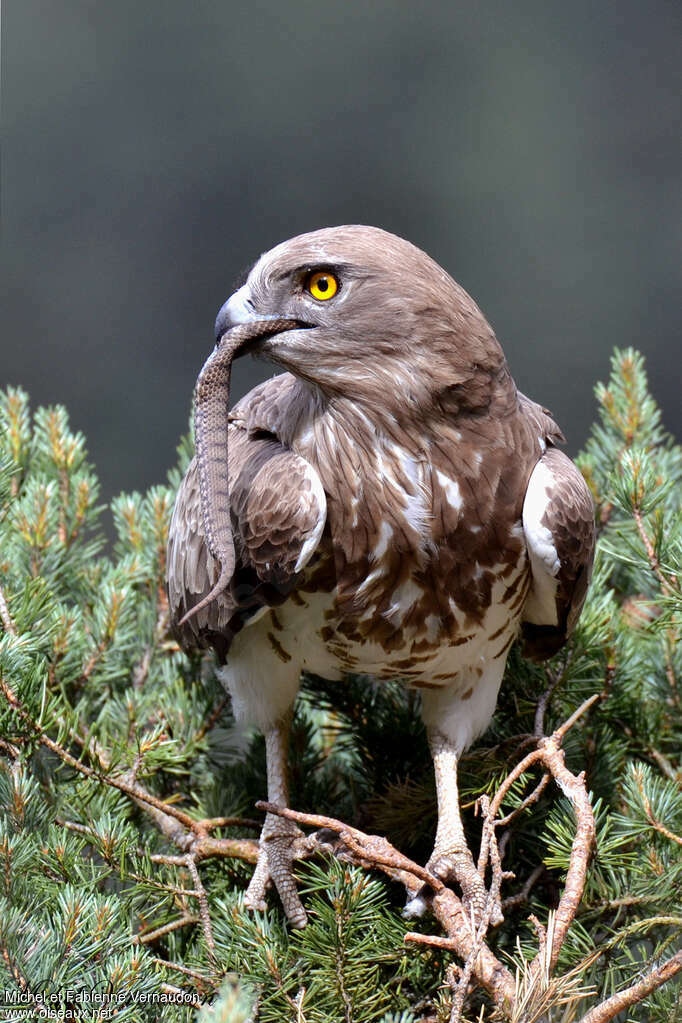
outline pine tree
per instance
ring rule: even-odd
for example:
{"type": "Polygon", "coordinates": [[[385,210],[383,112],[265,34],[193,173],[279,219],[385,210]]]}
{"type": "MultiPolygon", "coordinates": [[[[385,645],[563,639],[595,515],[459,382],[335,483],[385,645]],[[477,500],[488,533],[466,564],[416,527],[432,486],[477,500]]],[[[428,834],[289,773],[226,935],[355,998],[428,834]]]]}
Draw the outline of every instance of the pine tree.
{"type": "Polygon", "coordinates": [[[435,797],[430,761],[415,694],[392,684],[376,687],[359,678],[342,685],[307,677],[297,704],[291,748],[292,809],[333,818],[297,872],[311,923],[304,931],[289,931],[274,898],[267,913],[246,913],[242,896],[255,861],[261,814],[253,806],[266,790],[262,738],[235,724],[209,654],[186,657],[169,632],[164,580],[166,534],[174,493],[193,446],[185,438],[167,485],[117,498],[111,506],[118,540],[112,553],[106,552],[96,478],[63,408],[29,410],[27,395],[12,388],[0,397],[0,988],[5,989],[0,1018],[247,1023],[441,1023],[479,1020],[673,1023],[682,1019],[682,994],[673,977],[682,970],[682,655],[679,640],[682,617],[682,449],[665,434],[638,353],[616,352],[610,383],[596,388],[600,417],[579,463],[594,494],[600,532],[596,569],[585,611],[573,640],[547,665],[532,665],[513,651],[494,722],[481,742],[463,758],[460,785],[471,846],[487,865],[487,881],[503,902],[504,924],[458,941],[451,926],[457,893],[435,894],[433,912],[412,932],[401,916],[404,880],[428,858],[435,825],[435,797]]]}

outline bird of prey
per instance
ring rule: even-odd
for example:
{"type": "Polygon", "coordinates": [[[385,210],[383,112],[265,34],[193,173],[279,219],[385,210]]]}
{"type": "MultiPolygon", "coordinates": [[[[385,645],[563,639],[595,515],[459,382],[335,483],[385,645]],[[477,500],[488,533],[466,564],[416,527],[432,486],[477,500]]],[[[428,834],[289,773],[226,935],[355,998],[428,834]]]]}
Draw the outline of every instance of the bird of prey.
{"type": "MultiPolygon", "coordinates": [[[[493,715],[509,649],[519,636],[529,656],[543,660],[558,651],[576,625],[588,587],[594,549],[594,507],[582,475],[558,446],[565,438],[547,410],[518,392],[494,332],[471,297],[429,256],[405,240],[377,228],[353,225],[318,230],[285,241],[263,255],[217,315],[215,349],[199,375],[195,395],[196,457],[190,464],[175,501],[168,546],[168,588],[172,620],[183,645],[215,648],[236,717],[256,725],[265,735],[269,802],[284,806],[288,799],[286,768],[288,729],[302,669],[334,681],[352,673],[418,688],[435,771],[439,820],[429,870],[458,883],[466,905],[480,913],[486,894],[466,843],[458,806],[457,763],[462,751],[485,730],[493,715]],[[247,350],[265,356],[286,371],[255,388],[228,412],[230,361],[247,350]]],[[[247,906],[262,909],[266,888],[274,882],[292,926],[304,926],[307,918],[291,872],[299,830],[290,822],[268,814],[261,834],[259,859],[246,896],[247,906]]],[[[423,912],[423,899],[416,898],[407,911],[423,912]]]]}

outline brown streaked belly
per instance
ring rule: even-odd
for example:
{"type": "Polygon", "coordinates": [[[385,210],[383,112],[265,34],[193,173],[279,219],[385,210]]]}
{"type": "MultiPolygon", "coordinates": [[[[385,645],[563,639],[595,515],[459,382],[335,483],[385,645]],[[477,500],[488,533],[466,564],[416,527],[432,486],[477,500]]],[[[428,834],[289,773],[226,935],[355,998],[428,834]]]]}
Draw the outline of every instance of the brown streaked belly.
{"type": "Polygon", "coordinates": [[[462,607],[450,596],[445,604],[442,594],[437,603],[427,599],[420,604],[418,600],[389,616],[379,615],[370,608],[356,617],[338,615],[333,598],[315,632],[319,661],[330,664],[335,675],[347,673],[367,674],[379,680],[398,680],[417,688],[437,688],[452,685],[457,675],[475,680],[482,675],[485,664],[494,658],[505,657],[517,633],[522,607],[517,596],[526,592],[531,576],[524,556],[516,566],[513,573],[498,573],[490,588],[488,606],[472,620],[466,607],[462,607]]]}

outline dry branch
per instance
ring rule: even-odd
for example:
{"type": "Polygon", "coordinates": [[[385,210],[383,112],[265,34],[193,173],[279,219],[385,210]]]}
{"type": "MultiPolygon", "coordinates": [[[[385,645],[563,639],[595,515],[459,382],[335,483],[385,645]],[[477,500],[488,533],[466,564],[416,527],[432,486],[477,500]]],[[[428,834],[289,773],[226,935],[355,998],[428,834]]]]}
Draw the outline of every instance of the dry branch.
{"type": "Polygon", "coordinates": [[[150,930],[144,931],[137,935],[134,941],[140,944],[151,944],[157,941],[161,938],[185,926],[192,926],[199,922],[199,918],[195,916],[187,915],[150,930]]]}
{"type": "MultiPolygon", "coordinates": [[[[333,818],[296,812],[268,803],[260,803],[259,807],[269,812],[304,825],[329,830],[337,834],[344,849],[338,851],[346,858],[360,866],[379,868],[392,879],[401,881],[413,890],[425,882],[434,890],[431,909],[448,936],[450,948],[466,963],[472,952],[477,937],[462,903],[455,893],[422,867],[399,852],[385,838],[368,835],[333,818]]],[[[472,972],[478,982],[491,996],[496,1004],[509,1010],[514,996],[514,978],[483,942],[472,966],[472,972]]],[[[329,851],[329,843],[312,835],[312,840],[321,851],[329,851]]]]}
{"type": "Polygon", "coordinates": [[[565,766],[563,750],[559,747],[561,739],[556,733],[540,742],[543,753],[542,764],[549,770],[560,789],[571,801],[577,820],[576,834],[573,841],[565,884],[556,912],[556,923],[552,942],[550,963],[551,969],[555,967],[564,938],[576,915],[584,890],[588,868],[595,842],[596,828],[592,809],[586,787],[584,775],[575,776],[565,766]]]}
{"type": "Polygon", "coordinates": [[[663,964],[653,969],[638,982],[612,996],[593,1008],[581,1019],[580,1023],[608,1023],[612,1020],[621,1012],[640,1002],[658,988],[671,979],[682,970],[682,950],[663,964]]]}
{"type": "MultiPolygon", "coordinates": [[[[433,892],[431,909],[448,937],[417,935],[411,932],[405,937],[405,941],[434,945],[454,951],[464,961],[454,988],[451,1022],[459,1020],[468,986],[472,978],[491,995],[498,1009],[508,1016],[514,1001],[515,985],[511,975],[486,944],[486,936],[495,907],[500,905],[500,886],[506,874],[502,871],[495,829],[513,818],[514,814],[497,819],[503,800],[516,780],[537,763],[544,770],[543,779],[523,804],[523,808],[537,801],[546,783],[545,778],[551,777],[573,805],[577,823],[565,885],[555,912],[547,950],[541,947],[530,968],[531,976],[555,968],[562,943],[580,905],[595,838],[595,822],[583,774],[576,776],[566,768],[561,742],[570,728],[600,697],[595,694],[583,702],[552,735],[539,737],[537,747],[517,764],[500,785],[492,800],[481,799],[484,822],[478,868],[482,877],[489,862],[493,878],[483,918],[475,928],[458,896],[440,880],[396,850],[385,838],[366,834],[336,819],[320,815],[302,813],[266,803],[257,804],[260,809],[307,826],[333,832],[338,836],[338,846],[331,851],[363,867],[378,868],[394,880],[401,881],[411,892],[425,882],[433,892]]],[[[308,855],[315,850],[330,851],[329,841],[313,834],[308,840],[308,855]]],[[[539,875],[534,872],[531,884],[539,875]]]]}
{"type": "Polygon", "coordinates": [[[220,826],[223,819],[196,820],[183,811],[159,799],[132,778],[130,771],[121,775],[108,774],[109,764],[106,754],[94,743],[86,744],[85,751],[98,763],[96,768],[90,767],[75,757],[61,744],[53,740],[34,719],[18,699],[12,688],[4,678],[0,676],[0,691],[38,741],[59,758],[62,762],[87,778],[117,789],[137,803],[154,822],[160,831],[179,848],[193,856],[197,861],[216,856],[236,858],[255,864],[258,856],[258,843],[247,839],[222,839],[213,837],[207,832],[220,826]]]}
{"type": "MultiPolygon", "coordinates": [[[[580,906],[595,838],[594,819],[583,774],[575,775],[565,766],[562,739],[575,722],[600,698],[597,693],[588,699],[551,736],[536,736],[537,746],[508,773],[491,800],[482,798],[483,828],[478,870],[484,876],[489,863],[492,879],[483,917],[475,924],[458,895],[433,874],[395,849],[385,838],[365,833],[332,817],[298,812],[267,803],[258,803],[260,809],[321,831],[300,842],[300,857],[330,851],[362,867],[379,869],[413,893],[426,883],[433,894],[429,905],[445,936],[405,934],[405,941],[446,949],[455,953],[463,965],[452,975],[453,997],[450,1021],[459,1021],[471,982],[487,991],[501,1016],[511,1018],[517,993],[514,977],[492,952],[487,942],[488,929],[501,900],[501,884],[508,875],[502,869],[496,830],[509,824],[523,811],[536,803],[551,778],[572,803],[577,822],[565,884],[550,929],[537,922],[539,952],[527,971],[530,983],[555,969],[562,944],[580,906]],[[541,780],[515,810],[501,818],[501,806],[514,783],[529,769],[542,768],[541,780]],[[330,843],[330,832],[337,838],[330,843]]],[[[236,825],[256,828],[258,822],[227,817],[196,820],[181,809],[154,796],[134,777],[134,767],[114,774],[105,750],[67,729],[91,764],[85,763],[47,733],[18,698],[8,681],[0,676],[0,691],[26,728],[28,734],[84,778],[115,788],[137,804],[180,854],[152,854],[151,861],[185,868],[192,877],[193,889],[158,886],[198,900],[198,917],[185,910],[181,918],[137,937],[145,945],[183,926],[200,924],[210,956],[215,947],[207,896],[197,866],[208,857],[232,857],[256,864],[259,844],[253,840],[216,838],[210,833],[217,828],[236,825]]],[[[591,1010],[580,1023],[607,1023],[624,1009],[638,1002],[682,969],[682,952],[636,983],[591,1010]]],[[[506,901],[505,907],[523,902],[542,870],[539,866],[530,876],[520,894],[506,901]]],[[[547,703],[557,683],[553,682],[541,701],[535,721],[542,722],[547,703]]],[[[13,635],[13,624],[4,601],[0,616],[5,631],[13,635]]],[[[63,826],[94,838],[86,827],[70,821],[59,821],[63,826]]],[[[670,838],[680,841],[652,818],[651,808],[644,804],[651,823],[670,838]]]]}

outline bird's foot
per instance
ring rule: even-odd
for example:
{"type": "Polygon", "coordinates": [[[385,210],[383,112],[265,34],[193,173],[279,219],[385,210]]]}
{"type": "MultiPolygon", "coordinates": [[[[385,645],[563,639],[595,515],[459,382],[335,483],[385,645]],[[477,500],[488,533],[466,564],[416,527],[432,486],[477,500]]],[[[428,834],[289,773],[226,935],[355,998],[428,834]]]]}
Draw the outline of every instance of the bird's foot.
{"type": "Polygon", "coordinates": [[[298,895],[296,883],[293,873],[293,862],[309,854],[308,843],[304,835],[293,822],[268,814],[260,836],[258,862],[245,896],[245,904],[248,909],[264,911],[266,907],[265,892],[273,883],[279,895],[283,908],[291,926],[302,929],[307,924],[307,915],[298,895]]]}
{"type": "MultiPolygon", "coordinates": [[[[489,899],[493,897],[486,888],[483,879],[476,868],[469,851],[457,849],[443,852],[434,851],[426,866],[427,870],[445,883],[456,882],[460,888],[462,901],[467,915],[473,917],[474,926],[478,926],[488,912],[489,899]]],[[[423,885],[407,902],[403,911],[403,916],[409,919],[421,918],[427,910],[433,893],[427,885],[423,885]]],[[[489,923],[494,926],[502,922],[503,918],[498,897],[490,912],[489,923]]]]}

